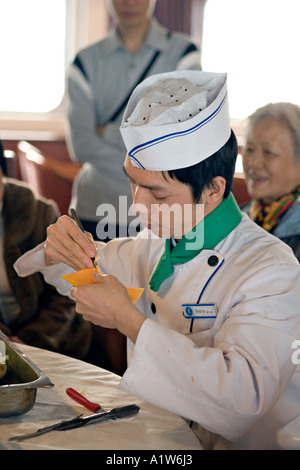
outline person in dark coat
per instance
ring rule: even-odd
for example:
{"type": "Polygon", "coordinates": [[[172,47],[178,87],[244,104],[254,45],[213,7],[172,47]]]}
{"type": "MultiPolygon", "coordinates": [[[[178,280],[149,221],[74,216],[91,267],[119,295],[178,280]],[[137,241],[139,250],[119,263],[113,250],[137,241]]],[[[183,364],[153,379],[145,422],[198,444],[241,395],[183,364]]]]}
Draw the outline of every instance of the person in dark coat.
{"type": "Polygon", "coordinates": [[[2,146],[0,141],[0,279],[0,329],[10,340],[62,353],[77,358],[83,359],[86,355],[90,346],[92,332],[90,323],[76,313],[74,303],[70,298],[60,295],[57,290],[45,282],[42,275],[38,273],[24,278],[19,278],[12,266],[19,256],[40,243],[45,239],[47,227],[55,222],[59,216],[59,211],[54,201],[45,199],[36,195],[28,185],[18,180],[6,177],[7,168],[2,146]]]}

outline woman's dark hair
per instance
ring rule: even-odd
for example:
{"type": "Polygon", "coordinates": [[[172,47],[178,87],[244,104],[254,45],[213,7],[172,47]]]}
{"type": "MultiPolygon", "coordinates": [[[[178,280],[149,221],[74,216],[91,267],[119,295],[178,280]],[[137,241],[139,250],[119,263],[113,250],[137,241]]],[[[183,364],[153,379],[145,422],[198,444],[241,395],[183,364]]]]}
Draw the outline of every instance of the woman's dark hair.
{"type": "Polygon", "coordinates": [[[195,203],[199,202],[202,193],[205,187],[209,187],[212,183],[213,178],[217,176],[221,176],[225,178],[226,184],[224,195],[224,199],[228,197],[231,191],[237,156],[238,152],[238,148],[235,134],[231,130],[231,135],[225,145],[211,156],[199,163],[189,167],[175,170],[170,170],[167,172],[170,177],[190,186],[192,190],[193,199],[195,203]]]}
{"type": "Polygon", "coordinates": [[[2,171],[3,175],[7,175],[7,169],[6,160],[4,154],[3,145],[2,147],[1,139],[0,142],[0,167],[2,171]]]}

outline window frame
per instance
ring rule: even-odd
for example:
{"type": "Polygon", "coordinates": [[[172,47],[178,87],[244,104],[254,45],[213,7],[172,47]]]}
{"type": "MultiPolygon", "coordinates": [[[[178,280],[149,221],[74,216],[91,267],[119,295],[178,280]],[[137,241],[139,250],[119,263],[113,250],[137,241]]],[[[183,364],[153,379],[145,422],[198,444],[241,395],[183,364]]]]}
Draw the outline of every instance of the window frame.
{"type": "MultiPolygon", "coordinates": [[[[109,19],[105,3],[97,0],[66,0],[66,29],[65,72],[67,72],[68,67],[76,53],[80,49],[97,40],[105,35],[108,29],[109,19]],[[99,23],[100,18],[99,30],[95,29],[96,20],[99,23]]],[[[66,121],[65,115],[66,101],[66,88],[60,104],[55,109],[43,112],[36,112],[24,111],[20,112],[16,111],[0,111],[1,131],[2,139],[17,131],[27,131],[37,132],[41,131],[53,133],[63,137],[65,135],[66,121]]]]}
{"type": "MultiPolygon", "coordinates": [[[[244,145],[245,135],[247,123],[247,115],[243,116],[231,117],[231,124],[234,131],[238,139],[239,145],[242,146],[244,145]]],[[[258,108],[271,101],[290,101],[300,106],[299,98],[295,95],[293,99],[287,97],[287,99],[274,96],[274,98],[270,97],[266,98],[266,101],[259,103],[249,110],[248,116],[258,108]]],[[[292,60],[296,61],[295,57],[297,56],[297,41],[291,41],[286,48],[288,51],[288,55],[292,60]]],[[[287,19],[289,14],[289,9],[285,8],[285,4],[281,0],[277,0],[276,5],[282,9],[282,20],[283,18],[287,19]]],[[[204,24],[206,20],[205,15],[205,10],[208,6],[213,0],[204,0],[203,21],[204,24]]],[[[208,52],[204,51],[202,59],[203,61],[202,66],[212,69],[214,67],[211,65],[207,65],[205,62],[205,55],[208,52]]],[[[255,51],[254,49],[251,56],[249,53],[249,67],[253,67],[252,57],[255,56],[255,51]]],[[[208,39],[204,35],[202,38],[202,51],[206,45],[204,41],[208,39]]],[[[259,19],[263,19],[265,24],[269,21],[263,15],[259,19]]],[[[236,43],[239,39],[238,30],[236,32],[236,43]]],[[[253,9],[253,2],[249,0],[249,4],[253,9]]],[[[268,40],[269,38],[268,33],[266,29],[265,35],[268,40]]],[[[213,16],[219,12],[215,9],[213,12],[213,16]]],[[[244,90],[246,88],[241,88],[241,97],[244,90]]],[[[232,89],[229,89],[229,94],[233,95],[232,94],[232,89]]],[[[243,73],[248,73],[242,67],[243,73]]],[[[228,10],[228,15],[232,14],[232,12],[228,10]]],[[[278,55],[278,62],[280,59],[280,55],[278,55]]],[[[236,21],[236,16],[234,16],[234,21],[236,21]]],[[[240,19],[240,24],[242,24],[242,19],[240,19]]],[[[205,33],[204,27],[202,33],[205,33]]],[[[296,19],[297,19],[297,15],[294,15],[296,19]]],[[[280,63],[278,63],[278,67],[280,67],[280,63]]],[[[250,22],[253,28],[253,23],[250,22]]],[[[226,27],[229,27],[226,22],[226,27]]],[[[237,53],[233,48],[235,54],[237,53]]],[[[210,52],[212,57],[214,55],[210,52]]],[[[229,103],[231,101],[229,97],[229,103]]],[[[297,4],[298,8],[300,6],[297,4]]],[[[283,34],[281,32],[281,37],[283,34]]],[[[271,39],[273,37],[270,35],[271,39]]],[[[215,42],[217,45],[217,40],[215,42]]],[[[244,43],[241,41],[242,45],[244,43]]],[[[224,71],[224,68],[221,69],[224,71]]],[[[221,17],[220,12],[219,15],[221,17]]]]}

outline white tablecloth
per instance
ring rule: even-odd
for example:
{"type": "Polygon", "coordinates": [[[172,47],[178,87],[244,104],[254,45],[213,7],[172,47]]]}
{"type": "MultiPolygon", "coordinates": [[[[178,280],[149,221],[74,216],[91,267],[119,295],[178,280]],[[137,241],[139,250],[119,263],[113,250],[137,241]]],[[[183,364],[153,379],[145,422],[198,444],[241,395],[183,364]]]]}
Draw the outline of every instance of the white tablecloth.
{"type": "Polygon", "coordinates": [[[30,411],[22,415],[0,419],[0,450],[7,449],[15,450],[19,449],[50,450],[141,450],[194,450],[201,449],[201,445],[185,421],[178,416],[149,404],[118,389],[120,377],[96,366],[59,354],[28,346],[17,345],[50,379],[54,383],[54,387],[49,389],[38,389],[35,405],[30,411]],[[135,403],[140,407],[139,413],[132,417],[119,420],[93,424],[67,431],[55,431],[20,442],[8,441],[8,437],[31,432],[60,420],[72,418],[78,414],[88,415],[92,413],[66,395],[66,387],[71,387],[78,391],[91,401],[99,403],[107,410],[112,408],[135,403]]]}

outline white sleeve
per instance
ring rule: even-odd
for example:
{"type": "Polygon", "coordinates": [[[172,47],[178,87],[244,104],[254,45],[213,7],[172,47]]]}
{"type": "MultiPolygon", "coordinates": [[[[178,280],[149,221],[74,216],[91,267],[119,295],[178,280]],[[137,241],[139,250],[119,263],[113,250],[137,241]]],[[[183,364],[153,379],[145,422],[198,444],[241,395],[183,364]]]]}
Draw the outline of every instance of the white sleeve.
{"type": "Polygon", "coordinates": [[[70,296],[71,284],[62,278],[62,275],[74,272],[74,270],[65,264],[61,263],[50,266],[45,265],[45,259],[44,242],[20,257],[14,264],[14,269],[21,278],[38,272],[42,273],[47,283],[52,285],[57,288],[58,292],[63,295],[70,296]]]}
{"type": "Polygon", "coordinates": [[[44,243],[41,243],[31,250],[27,252],[18,259],[14,264],[14,268],[20,277],[24,277],[32,274],[39,271],[46,266],[45,262],[45,258],[44,243]]]}
{"type": "MultiPolygon", "coordinates": [[[[24,277],[39,272],[43,275],[46,282],[56,287],[59,293],[70,297],[71,284],[60,276],[74,272],[75,270],[69,266],[63,263],[59,263],[48,267],[45,263],[45,259],[44,242],[27,252],[18,259],[14,264],[14,268],[19,276],[24,277]]],[[[129,268],[132,253],[131,244],[132,240],[128,237],[123,239],[116,239],[108,243],[96,241],[97,255],[101,257],[98,262],[101,272],[115,274],[124,285],[134,286],[139,285],[137,280],[133,279],[133,272],[129,268]]]]}

